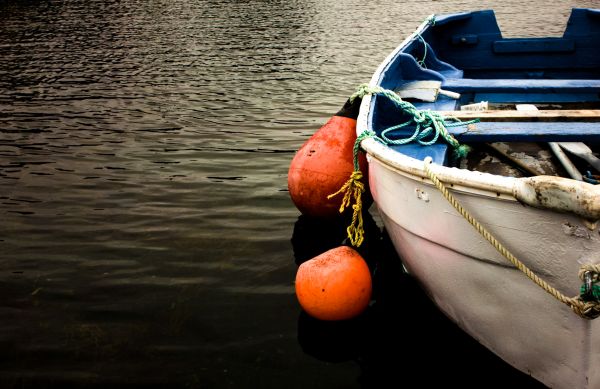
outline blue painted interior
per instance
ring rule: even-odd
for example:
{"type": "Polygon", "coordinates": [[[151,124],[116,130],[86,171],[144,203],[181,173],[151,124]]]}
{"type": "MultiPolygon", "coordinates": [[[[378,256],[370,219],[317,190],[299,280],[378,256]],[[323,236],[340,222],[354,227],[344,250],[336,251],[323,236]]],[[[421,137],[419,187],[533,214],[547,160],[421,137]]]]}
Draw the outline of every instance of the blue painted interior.
{"type": "Polygon", "coordinates": [[[600,137],[600,123],[596,122],[483,122],[475,124],[471,129],[464,127],[457,127],[449,128],[449,132],[455,136],[461,142],[546,142],[597,142],[600,137]]]}
{"type": "MultiPolygon", "coordinates": [[[[387,89],[396,89],[406,82],[417,80],[437,80],[442,82],[442,88],[461,93],[461,99],[456,101],[441,95],[435,103],[413,102],[418,109],[446,110],[458,109],[459,105],[483,101],[502,103],[592,103],[600,102],[600,10],[573,8],[563,37],[529,38],[503,38],[492,10],[437,16],[435,22],[426,27],[419,37],[415,37],[389,62],[380,77],[379,85],[387,89]]],[[[374,96],[370,123],[371,129],[377,132],[396,124],[404,122],[409,119],[384,97],[374,96]]],[[[434,148],[412,144],[394,147],[399,151],[420,158],[429,153],[439,164],[448,161],[448,147],[441,142],[434,148]],[[424,147],[433,150],[423,151],[424,147]]],[[[525,140],[528,132],[536,140],[559,135],[550,133],[539,135],[546,123],[535,123],[509,123],[516,139],[525,140]]],[[[581,137],[596,136],[594,126],[570,125],[571,139],[578,136],[575,132],[585,127],[587,132],[581,137]]],[[[414,129],[408,128],[397,137],[409,136],[414,129]]],[[[486,123],[482,128],[497,128],[496,124],[486,123]]],[[[470,141],[482,141],[473,136],[470,141]]]]}

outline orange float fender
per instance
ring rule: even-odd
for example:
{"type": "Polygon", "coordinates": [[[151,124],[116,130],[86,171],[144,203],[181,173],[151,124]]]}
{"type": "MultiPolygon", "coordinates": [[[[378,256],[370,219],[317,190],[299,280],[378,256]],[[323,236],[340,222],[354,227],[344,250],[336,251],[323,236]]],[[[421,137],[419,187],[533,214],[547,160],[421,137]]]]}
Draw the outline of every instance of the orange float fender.
{"type": "Polygon", "coordinates": [[[350,319],[362,313],[367,307],[370,301],[372,292],[372,280],[368,265],[358,252],[348,246],[341,246],[327,251],[300,265],[296,274],[295,287],[297,298],[303,310],[311,316],[321,320],[333,321],[350,319]]]}
{"type": "MultiPolygon", "coordinates": [[[[288,187],[291,199],[300,212],[305,215],[318,218],[332,218],[340,215],[340,198],[326,198],[330,195],[338,191],[348,179],[354,170],[353,159],[353,150],[356,139],[356,120],[361,100],[357,98],[353,102],[347,101],[343,108],[305,142],[297,152],[291,162],[288,173],[288,187]]],[[[359,157],[359,165],[363,175],[362,181],[366,188],[368,183],[367,170],[367,164],[365,156],[361,153],[359,157]]],[[[370,196],[366,196],[367,201],[363,200],[364,204],[370,205],[370,196]]],[[[364,193],[368,195],[368,188],[364,193]]]]}

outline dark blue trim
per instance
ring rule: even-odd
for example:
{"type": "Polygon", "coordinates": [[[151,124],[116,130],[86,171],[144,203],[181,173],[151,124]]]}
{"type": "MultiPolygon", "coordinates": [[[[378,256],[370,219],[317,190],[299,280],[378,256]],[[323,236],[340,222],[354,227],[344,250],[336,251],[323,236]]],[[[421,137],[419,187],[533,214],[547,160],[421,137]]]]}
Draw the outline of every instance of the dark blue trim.
{"type": "Polygon", "coordinates": [[[547,79],[462,79],[447,79],[442,83],[446,89],[458,92],[495,92],[499,93],[516,92],[581,93],[600,93],[600,80],[596,79],[583,80],[571,79],[559,80],[547,79]]]}

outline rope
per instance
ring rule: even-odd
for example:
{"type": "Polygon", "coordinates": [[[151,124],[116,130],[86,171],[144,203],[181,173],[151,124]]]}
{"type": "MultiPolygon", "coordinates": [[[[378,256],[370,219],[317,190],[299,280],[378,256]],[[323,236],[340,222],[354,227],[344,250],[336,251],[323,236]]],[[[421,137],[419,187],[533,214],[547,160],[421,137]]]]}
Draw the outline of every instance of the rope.
{"type": "Polygon", "coordinates": [[[588,171],[585,173],[587,174],[582,176],[583,180],[589,183],[596,185],[600,184],[600,176],[596,175],[592,175],[590,171],[588,171]]]}
{"type": "MultiPolygon", "coordinates": [[[[401,109],[403,113],[410,115],[411,119],[404,123],[389,128],[383,131],[380,138],[372,131],[368,130],[363,132],[357,137],[353,149],[353,161],[354,169],[349,178],[338,191],[326,197],[330,199],[340,194],[344,195],[338,212],[343,213],[345,208],[349,207],[354,198],[352,222],[347,229],[349,239],[353,246],[358,247],[362,244],[364,237],[361,195],[365,191],[365,187],[361,180],[363,176],[359,165],[358,156],[362,139],[373,138],[384,144],[404,144],[415,141],[422,145],[427,146],[436,142],[441,136],[454,147],[458,157],[465,157],[469,150],[467,145],[462,145],[448,132],[447,127],[469,124],[476,121],[463,122],[455,118],[446,118],[435,112],[427,110],[421,111],[408,102],[404,101],[394,92],[378,86],[373,87],[366,83],[358,86],[357,90],[350,96],[349,100],[352,104],[356,98],[362,98],[367,95],[376,94],[385,96],[401,109]],[[415,130],[412,136],[404,139],[393,139],[387,136],[393,131],[411,125],[415,125],[415,130]]],[[[429,23],[436,23],[433,18],[429,23]]]]}
{"type": "Polygon", "coordinates": [[[344,194],[340,207],[339,212],[343,213],[346,207],[350,206],[352,198],[354,199],[352,222],[347,228],[348,237],[351,243],[355,247],[359,247],[362,243],[364,239],[364,233],[362,211],[362,201],[361,197],[363,192],[365,192],[365,186],[362,181],[363,175],[360,169],[358,156],[362,140],[372,137],[377,138],[376,134],[371,131],[365,131],[358,136],[354,144],[353,151],[353,159],[354,169],[350,177],[338,191],[326,197],[330,199],[340,194],[344,194]]]}
{"type": "Polygon", "coordinates": [[[418,37],[419,39],[423,44],[423,55],[421,59],[417,61],[417,62],[422,68],[427,69],[427,67],[425,63],[427,52],[427,44],[421,35],[419,33],[418,37]]]}
{"type": "Polygon", "coordinates": [[[404,100],[397,94],[391,90],[385,89],[378,86],[372,87],[367,84],[363,84],[358,87],[356,92],[350,98],[351,101],[358,97],[362,98],[367,94],[383,95],[393,102],[402,112],[411,117],[407,122],[392,126],[382,131],[381,138],[385,143],[395,145],[406,144],[415,141],[424,146],[432,145],[441,137],[454,148],[457,157],[465,157],[468,153],[470,149],[467,145],[462,145],[457,141],[455,137],[448,132],[448,127],[453,127],[466,125],[478,122],[478,119],[470,121],[464,122],[457,118],[451,117],[445,117],[435,111],[427,110],[419,110],[412,104],[404,100]],[[416,126],[412,135],[406,138],[398,139],[393,139],[390,133],[394,131],[412,125],[416,126]]]}
{"type": "MultiPolygon", "coordinates": [[[[424,162],[424,167],[428,176],[438,189],[456,210],[489,242],[494,246],[494,248],[535,283],[558,300],[572,308],[575,313],[584,318],[589,319],[593,319],[600,316],[600,301],[596,299],[595,301],[585,301],[581,295],[572,298],[566,296],[543,280],[518,259],[497,240],[493,237],[489,231],[470,215],[450,193],[445,186],[437,177],[430,167],[432,163],[432,157],[427,157],[424,162]]],[[[600,278],[600,265],[586,264],[588,265],[582,265],[578,275],[584,281],[586,273],[591,273],[592,282],[597,282],[600,278]]]]}
{"type": "MultiPolygon", "coordinates": [[[[427,54],[427,44],[423,37],[422,38],[421,33],[417,34],[417,38],[423,43],[423,55],[421,59],[416,62],[422,67],[422,68],[427,69],[427,67],[425,62],[427,54]]],[[[436,21],[435,19],[435,15],[433,15],[427,19],[426,22],[432,26],[434,26],[436,21]]]]}
{"type": "Polygon", "coordinates": [[[350,100],[351,104],[357,97],[362,99],[365,96],[371,94],[377,94],[384,93],[386,90],[381,87],[377,86],[372,87],[367,83],[363,83],[358,86],[354,94],[351,95],[349,100],[350,100]]]}
{"type": "Polygon", "coordinates": [[[362,244],[364,238],[364,234],[362,212],[362,203],[361,196],[365,189],[364,184],[360,181],[363,177],[361,170],[354,171],[348,181],[336,192],[327,196],[328,200],[342,193],[344,194],[339,211],[341,213],[350,205],[352,197],[356,203],[352,206],[353,210],[353,215],[351,224],[347,228],[348,237],[353,246],[358,247],[362,244]]]}

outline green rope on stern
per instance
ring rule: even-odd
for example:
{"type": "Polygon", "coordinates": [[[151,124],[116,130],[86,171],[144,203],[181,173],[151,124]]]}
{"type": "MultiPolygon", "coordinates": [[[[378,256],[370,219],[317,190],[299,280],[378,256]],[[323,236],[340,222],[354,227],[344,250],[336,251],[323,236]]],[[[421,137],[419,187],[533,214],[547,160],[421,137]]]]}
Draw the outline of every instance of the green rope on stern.
{"type": "Polygon", "coordinates": [[[437,112],[429,110],[419,110],[411,103],[403,100],[398,94],[391,90],[385,89],[378,86],[372,87],[367,84],[363,84],[358,87],[356,92],[351,97],[351,101],[357,97],[362,98],[368,94],[385,96],[390,100],[405,114],[411,118],[403,123],[389,127],[381,132],[381,139],[387,144],[397,145],[410,143],[415,141],[422,145],[426,146],[431,145],[437,142],[440,136],[449,144],[454,148],[455,156],[459,158],[466,156],[470,150],[469,146],[460,144],[456,138],[448,132],[448,128],[453,127],[466,125],[479,122],[479,119],[464,122],[457,118],[443,116],[437,112]],[[398,139],[392,139],[390,133],[394,131],[409,126],[414,126],[415,129],[412,135],[406,138],[398,139]]]}

